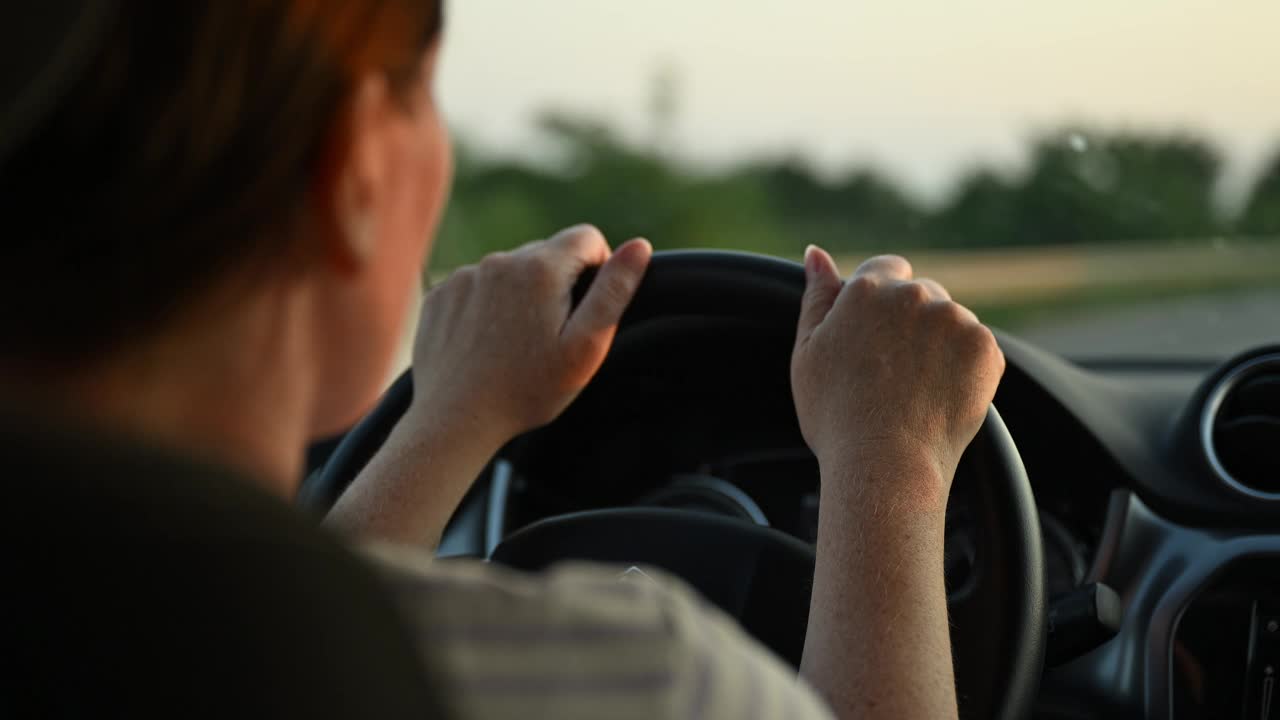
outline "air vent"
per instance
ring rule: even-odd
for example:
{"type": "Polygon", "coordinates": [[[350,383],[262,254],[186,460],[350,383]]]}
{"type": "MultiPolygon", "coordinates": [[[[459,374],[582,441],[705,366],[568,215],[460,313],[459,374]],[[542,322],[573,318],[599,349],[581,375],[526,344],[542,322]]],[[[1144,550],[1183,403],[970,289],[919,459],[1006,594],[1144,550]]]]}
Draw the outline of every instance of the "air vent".
{"type": "Polygon", "coordinates": [[[1208,396],[1202,423],[1202,438],[1210,466],[1221,479],[1234,489],[1251,497],[1270,500],[1280,500],[1280,353],[1254,358],[1228,373],[1208,396]]]}

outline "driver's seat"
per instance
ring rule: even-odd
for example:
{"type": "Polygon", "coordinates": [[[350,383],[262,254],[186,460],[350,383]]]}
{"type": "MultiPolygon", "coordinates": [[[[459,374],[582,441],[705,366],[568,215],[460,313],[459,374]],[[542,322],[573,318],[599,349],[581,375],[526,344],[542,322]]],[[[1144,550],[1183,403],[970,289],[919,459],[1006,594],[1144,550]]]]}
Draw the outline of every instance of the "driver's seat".
{"type": "Polygon", "coordinates": [[[428,685],[426,669],[394,607],[371,570],[301,514],[226,473],[154,451],[0,424],[0,472],[4,476],[3,557],[3,685],[0,689],[0,717],[414,718],[442,717],[442,707],[428,685]]]}

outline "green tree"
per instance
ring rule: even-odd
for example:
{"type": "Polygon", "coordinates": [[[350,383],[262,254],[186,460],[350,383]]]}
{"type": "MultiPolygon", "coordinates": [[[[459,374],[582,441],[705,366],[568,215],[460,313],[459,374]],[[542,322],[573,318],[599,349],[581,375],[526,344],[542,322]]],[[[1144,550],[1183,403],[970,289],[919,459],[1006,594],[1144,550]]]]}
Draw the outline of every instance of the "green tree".
{"type": "Polygon", "coordinates": [[[1253,186],[1235,227],[1236,232],[1244,235],[1280,238],[1280,152],[1277,152],[1253,186]]]}
{"type": "MultiPolygon", "coordinates": [[[[1071,130],[1047,134],[1032,141],[1027,169],[1012,177],[979,167],[963,176],[950,198],[934,211],[921,207],[888,176],[857,166],[834,178],[825,178],[795,156],[761,160],[719,170],[698,170],[685,166],[652,144],[629,143],[604,122],[570,113],[546,113],[537,120],[541,146],[550,152],[542,162],[485,157],[463,142],[459,148],[454,198],[442,229],[434,267],[446,269],[545,235],[569,224],[596,222],[615,241],[644,235],[658,248],[730,248],[797,257],[809,242],[843,254],[933,247],[952,248],[1161,240],[1217,236],[1226,226],[1214,208],[1214,191],[1222,164],[1216,149],[1189,135],[1084,132],[1071,130]]],[[[1280,155],[1259,182],[1237,225],[1242,232],[1280,235],[1280,155]]]]}
{"type": "Polygon", "coordinates": [[[835,252],[855,252],[916,245],[921,237],[923,213],[892,181],[869,169],[855,169],[833,181],[822,180],[805,162],[795,158],[787,158],[777,161],[761,161],[738,169],[737,174],[755,180],[767,195],[774,213],[785,230],[790,254],[799,254],[808,243],[817,243],[835,252]]]}
{"type": "Polygon", "coordinates": [[[552,221],[546,210],[550,201],[563,193],[562,180],[552,173],[520,163],[504,160],[491,162],[481,158],[465,141],[458,141],[455,153],[455,177],[452,197],[437,239],[432,261],[432,270],[445,270],[476,261],[487,253],[510,248],[547,233],[552,221]]]}
{"type": "Polygon", "coordinates": [[[1019,244],[1058,244],[1165,239],[1214,236],[1223,226],[1214,206],[1214,191],[1222,164],[1220,156],[1207,142],[1188,136],[1141,136],[1130,133],[1111,135],[1093,132],[1068,131],[1042,138],[1033,144],[1031,170],[1016,192],[1016,235],[1008,239],[1019,244]]]}
{"type": "Polygon", "coordinates": [[[959,181],[951,198],[930,218],[929,234],[934,244],[945,247],[988,246],[1002,246],[1018,244],[1019,232],[1018,192],[1016,186],[992,170],[981,168],[970,171],[959,181]]]}
{"type": "Polygon", "coordinates": [[[1018,178],[1006,179],[990,169],[975,169],[962,179],[951,199],[930,220],[933,242],[948,246],[993,246],[1113,242],[1210,237],[1222,232],[1224,225],[1214,205],[1214,192],[1223,162],[1215,149],[1206,142],[1190,136],[1118,134],[1069,130],[1045,135],[1033,141],[1028,170],[1018,178]]]}

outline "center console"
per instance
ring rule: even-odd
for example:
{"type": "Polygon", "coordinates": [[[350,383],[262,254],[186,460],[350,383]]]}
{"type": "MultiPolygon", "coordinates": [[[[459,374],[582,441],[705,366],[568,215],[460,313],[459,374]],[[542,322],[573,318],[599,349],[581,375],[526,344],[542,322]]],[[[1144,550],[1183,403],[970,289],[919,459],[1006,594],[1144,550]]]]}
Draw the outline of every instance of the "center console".
{"type": "Polygon", "coordinates": [[[1188,603],[1175,627],[1170,662],[1173,716],[1179,720],[1199,718],[1258,720],[1280,720],[1280,613],[1280,557],[1259,557],[1238,561],[1220,574],[1188,603]]]}

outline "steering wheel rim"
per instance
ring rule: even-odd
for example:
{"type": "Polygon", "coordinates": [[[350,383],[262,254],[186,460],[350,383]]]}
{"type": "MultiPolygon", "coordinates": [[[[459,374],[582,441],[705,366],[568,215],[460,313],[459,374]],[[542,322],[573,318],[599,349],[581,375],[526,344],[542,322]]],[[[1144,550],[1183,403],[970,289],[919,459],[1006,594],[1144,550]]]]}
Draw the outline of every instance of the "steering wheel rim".
{"type": "MultiPolygon", "coordinates": [[[[996,471],[976,484],[984,497],[984,516],[998,541],[992,546],[1000,561],[993,592],[1006,593],[999,617],[952,610],[962,714],[1008,719],[1026,717],[1034,702],[1043,665],[1047,622],[1044,564],[1037,510],[1026,473],[1012,437],[994,407],[990,409],[986,423],[966,455],[981,458],[979,468],[996,471]],[[964,666],[961,639],[967,644],[990,642],[991,628],[986,625],[994,619],[1004,626],[1003,677],[981,685],[970,708],[963,690],[975,673],[989,668],[964,666]]],[[[764,256],[730,252],[680,251],[656,253],[646,276],[620,327],[620,338],[627,328],[658,318],[686,315],[749,319],[795,325],[804,288],[803,268],[795,263],[764,256]]],[[[379,448],[412,399],[412,384],[408,371],[393,384],[373,411],[344,438],[322,471],[305,483],[299,501],[326,510],[379,448]]],[[[521,557],[521,546],[563,549],[561,538],[575,537],[582,547],[601,546],[600,542],[582,541],[584,527],[608,527],[596,513],[611,513],[614,528],[626,525],[626,516],[614,511],[598,511],[545,520],[514,533],[494,555],[530,570],[546,565],[533,552],[521,557]]],[[[798,563],[794,539],[772,530],[760,535],[753,532],[741,546],[756,552],[781,553],[798,563]]],[[[702,528],[706,524],[696,519],[664,517],[663,522],[685,523],[686,528],[702,528]]],[[[549,559],[614,559],[580,551],[549,559]]],[[[781,653],[793,655],[793,646],[781,653]]]]}

